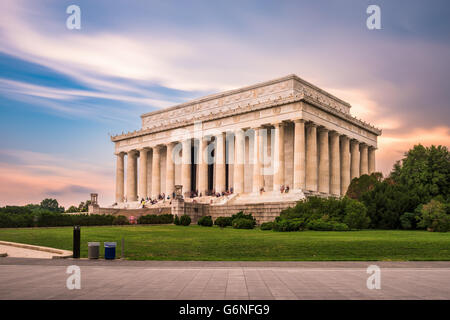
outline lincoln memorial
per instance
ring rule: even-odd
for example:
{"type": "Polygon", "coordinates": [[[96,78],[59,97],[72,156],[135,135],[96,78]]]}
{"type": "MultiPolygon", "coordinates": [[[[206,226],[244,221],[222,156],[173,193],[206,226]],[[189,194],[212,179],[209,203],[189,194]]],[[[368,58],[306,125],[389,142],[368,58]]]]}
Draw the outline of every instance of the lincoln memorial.
{"type": "Polygon", "coordinates": [[[293,203],[310,195],[329,196],[340,196],[344,195],[352,179],[376,171],[375,152],[377,148],[377,139],[382,130],[350,115],[350,104],[330,94],[295,75],[285,77],[196,99],[165,109],[141,114],[142,128],[136,131],[110,137],[115,145],[116,169],[116,188],[114,208],[170,207],[175,194],[175,186],[180,186],[184,201],[214,206],[265,204],[269,207],[271,203],[293,203]]]}

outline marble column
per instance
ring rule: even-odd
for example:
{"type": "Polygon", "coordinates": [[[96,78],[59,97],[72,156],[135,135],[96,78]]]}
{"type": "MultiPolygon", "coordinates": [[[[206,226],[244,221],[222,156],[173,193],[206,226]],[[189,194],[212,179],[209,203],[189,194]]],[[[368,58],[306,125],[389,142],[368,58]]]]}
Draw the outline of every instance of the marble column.
{"type": "Polygon", "coordinates": [[[350,183],[350,140],[347,136],[341,136],[340,160],[341,164],[341,195],[345,195],[347,191],[348,187],[350,183]]]}
{"type": "Polygon", "coordinates": [[[351,160],[351,167],[350,172],[351,176],[350,177],[352,181],[355,178],[359,177],[360,171],[360,161],[359,142],[356,140],[351,140],[350,144],[351,160]]]}
{"type": "Polygon", "coordinates": [[[373,147],[369,147],[368,154],[368,166],[369,174],[370,174],[374,173],[376,169],[375,158],[375,150],[377,150],[373,147]]]}
{"type": "Polygon", "coordinates": [[[139,190],[138,188],[139,195],[139,199],[140,201],[143,197],[145,199],[147,195],[147,158],[148,150],[145,148],[139,150],[139,190]]]}
{"type": "Polygon", "coordinates": [[[318,160],[317,155],[317,127],[314,123],[307,124],[306,135],[306,190],[317,191],[318,178],[317,165],[318,165],[317,160],[318,160]]]}
{"type": "Polygon", "coordinates": [[[244,170],[245,148],[245,138],[243,130],[237,130],[235,133],[235,157],[234,170],[233,168],[234,174],[233,180],[234,188],[234,193],[243,193],[244,189],[244,170]]]}
{"type": "Polygon", "coordinates": [[[334,131],[330,133],[330,178],[331,176],[330,185],[330,193],[334,195],[340,195],[341,189],[341,178],[340,167],[341,169],[340,160],[340,145],[339,134],[334,131]]]}
{"type": "Polygon", "coordinates": [[[191,139],[190,139],[182,141],[182,146],[182,184],[183,188],[182,189],[183,195],[188,197],[190,195],[191,189],[191,139]]]}
{"type": "Polygon", "coordinates": [[[284,147],[284,126],[282,122],[274,124],[274,132],[275,134],[273,150],[274,158],[274,164],[273,185],[273,189],[275,192],[279,192],[282,185],[284,185],[284,162],[285,158],[284,147]]]}
{"type": "Polygon", "coordinates": [[[137,151],[134,150],[127,152],[127,202],[136,201],[137,199],[137,178],[136,176],[137,170],[136,166],[137,162],[136,152],[137,151]]]}
{"type": "Polygon", "coordinates": [[[173,151],[174,149],[174,144],[172,143],[168,143],[167,146],[166,151],[167,149],[166,156],[166,185],[165,183],[166,189],[166,198],[169,194],[171,198],[175,190],[174,186],[175,184],[175,167],[173,151]]]}
{"type": "Polygon", "coordinates": [[[204,137],[199,138],[198,155],[198,171],[199,169],[198,178],[199,176],[198,185],[198,192],[202,194],[202,196],[205,196],[208,190],[208,168],[206,156],[206,151],[208,143],[205,141],[204,137]]]}
{"type": "Polygon", "coordinates": [[[258,127],[254,129],[254,139],[253,162],[253,178],[252,191],[255,193],[259,193],[259,192],[263,186],[262,163],[261,159],[262,155],[261,148],[262,144],[261,133],[261,129],[262,128],[258,127]]]}
{"type": "Polygon", "coordinates": [[[302,119],[294,120],[294,166],[293,189],[305,189],[305,168],[306,164],[305,149],[305,121],[302,119]]]}
{"type": "Polygon", "coordinates": [[[328,130],[324,128],[320,128],[319,131],[319,183],[318,190],[323,193],[330,194],[330,176],[329,149],[328,134],[328,130]]]}
{"type": "Polygon", "coordinates": [[[125,153],[121,152],[117,154],[116,155],[116,190],[115,199],[116,203],[120,203],[124,201],[124,154],[125,153]]]}
{"type": "Polygon", "coordinates": [[[360,175],[367,174],[369,173],[368,162],[368,145],[367,145],[363,143],[361,144],[360,145],[360,175]]]}
{"type": "Polygon", "coordinates": [[[161,193],[161,174],[160,169],[161,151],[161,147],[159,146],[155,146],[157,147],[153,147],[152,168],[152,190],[151,194],[153,199],[158,199],[158,197],[161,193]]]}
{"type": "Polygon", "coordinates": [[[220,193],[226,191],[226,180],[225,173],[226,175],[225,164],[225,156],[224,141],[224,137],[222,133],[221,133],[215,137],[216,142],[215,149],[215,162],[216,168],[215,187],[215,191],[220,193]]]}

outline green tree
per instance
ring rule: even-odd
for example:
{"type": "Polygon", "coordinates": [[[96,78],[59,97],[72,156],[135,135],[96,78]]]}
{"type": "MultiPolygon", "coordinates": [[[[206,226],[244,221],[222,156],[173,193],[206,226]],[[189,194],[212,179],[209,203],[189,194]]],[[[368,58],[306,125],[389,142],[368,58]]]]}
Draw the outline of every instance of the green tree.
{"type": "Polygon", "coordinates": [[[40,204],[41,209],[42,209],[54,212],[64,212],[64,207],[60,206],[59,205],[57,200],[55,199],[47,198],[43,200],[42,200],[40,204]]]}
{"type": "Polygon", "coordinates": [[[88,207],[91,203],[91,200],[86,200],[86,202],[80,202],[79,206],[78,207],[78,211],[81,212],[88,212],[88,207]]]}
{"type": "Polygon", "coordinates": [[[417,206],[421,203],[421,198],[414,192],[401,184],[394,183],[392,179],[385,179],[384,181],[374,186],[374,189],[362,195],[362,200],[366,207],[368,215],[371,221],[370,228],[387,229],[397,229],[401,227],[400,216],[406,212],[413,212],[417,206]]]}
{"type": "Polygon", "coordinates": [[[446,199],[449,199],[450,193],[450,154],[448,150],[445,146],[437,146],[425,147],[420,144],[415,146],[406,153],[403,159],[395,164],[390,176],[395,183],[403,185],[409,190],[417,194],[421,198],[422,203],[426,203],[436,196],[441,195],[446,199]]]}
{"type": "Polygon", "coordinates": [[[381,182],[383,177],[381,172],[375,172],[370,175],[366,175],[366,174],[352,180],[347,190],[346,196],[353,199],[361,200],[363,194],[374,189],[375,185],[381,182]]]}
{"type": "Polygon", "coordinates": [[[77,207],[76,207],[72,205],[73,206],[71,206],[65,211],[68,213],[70,213],[79,212],[77,207]]]}

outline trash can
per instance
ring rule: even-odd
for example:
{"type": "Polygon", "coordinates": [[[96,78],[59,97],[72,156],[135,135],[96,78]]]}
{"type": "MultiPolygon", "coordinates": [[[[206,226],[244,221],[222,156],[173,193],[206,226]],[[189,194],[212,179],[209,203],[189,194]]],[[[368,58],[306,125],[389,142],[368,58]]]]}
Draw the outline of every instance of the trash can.
{"type": "Polygon", "coordinates": [[[115,259],[116,247],[116,242],[104,242],[105,252],[105,256],[104,254],[105,259],[115,259]]]}
{"type": "Polygon", "coordinates": [[[99,257],[99,249],[100,243],[98,242],[88,242],[88,258],[91,259],[98,259],[99,257]]]}

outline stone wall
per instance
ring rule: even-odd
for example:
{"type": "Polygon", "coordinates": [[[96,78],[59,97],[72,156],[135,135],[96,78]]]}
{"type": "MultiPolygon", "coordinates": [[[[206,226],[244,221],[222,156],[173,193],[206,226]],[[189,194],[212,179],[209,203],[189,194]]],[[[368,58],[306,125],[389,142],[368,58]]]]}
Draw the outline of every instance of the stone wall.
{"type": "Polygon", "coordinates": [[[153,208],[130,209],[122,209],[104,208],[94,207],[93,209],[88,212],[91,214],[104,214],[121,215],[126,216],[128,219],[130,216],[139,217],[143,215],[156,214],[154,215],[163,214],[170,214],[171,212],[171,207],[153,208]]]}
{"type": "Polygon", "coordinates": [[[129,218],[130,216],[139,217],[143,215],[154,214],[172,214],[180,216],[186,214],[190,216],[193,224],[196,224],[199,218],[203,216],[210,215],[214,220],[220,216],[231,216],[242,210],[246,214],[251,213],[256,220],[258,225],[264,222],[273,221],[280,213],[284,209],[295,206],[296,201],[288,202],[264,203],[225,205],[213,205],[201,203],[187,202],[174,200],[171,207],[153,208],[131,209],[94,208],[90,208],[90,214],[102,214],[123,215],[129,218]]]}
{"type": "Polygon", "coordinates": [[[295,206],[296,202],[280,202],[278,203],[264,203],[252,204],[230,205],[213,205],[209,206],[209,210],[208,215],[212,216],[213,220],[220,216],[231,216],[242,210],[246,214],[251,213],[256,220],[258,225],[264,222],[272,221],[279,215],[281,211],[287,208],[295,206]]]}

